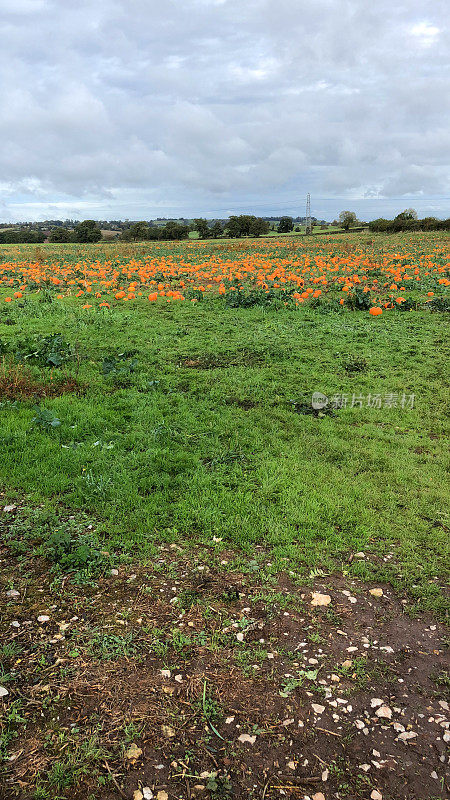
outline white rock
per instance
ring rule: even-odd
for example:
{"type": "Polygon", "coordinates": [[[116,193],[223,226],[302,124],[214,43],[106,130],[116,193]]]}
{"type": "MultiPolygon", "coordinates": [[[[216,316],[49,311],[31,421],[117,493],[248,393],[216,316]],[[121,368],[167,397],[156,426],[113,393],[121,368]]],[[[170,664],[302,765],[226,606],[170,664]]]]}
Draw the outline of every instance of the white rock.
{"type": "Polygon", "coordinates": [[[370,589],[369,592],[372,596],[377,597],[382,597],[383,595],[383,590],[380,588],[372,588],[374,589],[370,589]]]}
{"type": "Polygon", "coordinates": [[[6,593],[6,597],[11,598],[15,598],[20,597],[20,592],[17,591],[17,590],[11,589],[13,590],[8,590],[6,593]]]}
{"type": "Polygon", "coordinates": [[[370,796],[371,800],[382,800],[382,795],[378,790],[374,789],[371,794],[370,796]]]}
{"type": "Polygon", "coordinates": [[[154,799],[154,795],[150,787],[143,787],[142,791],[144,800],[152,800],[153,797],[154,799]]]}
{"type": "Polygon", "coordinates": [[[312,706],[313,709],[316,714],[321,715],[325,710],[325,706],[318,704],[313,703],[312,706]]]}
{"type": "Polygon", "coordinates": [[[416,738],[418,734],[414,732],[410,731],[405,731],[401,733],[400,733],[396,740],[403,741],[407,741],[416,738]]]}
{"type": "Polygon", "coordinates": [[[384,705],[377,709],[375,713],[376,717],[390,719],[392,718],[392,710],[387,706],[384,705]]]}
{"type": "Polygon", "coordinates": [[[0,697],[6,697],[9,693],[9,691],[4,687],[0,686],[0,697]]]}
{"type": "Polygon", "coordinates": [[[225,723],[226,725],[230,724],[234,721],[235,717],[234,716],[230,716],[226,718],[225,723]]]}
{"type": "Polygon", "coordinates": [[[119,571],[116,569],[114,568],[110,570],[110,575],[113,576],[117,576],[119,575],[119,571]]]}
{"type": "Polygon", "coordinates": [[[43,624],[49,621],[50,619],[51,618],[47,615],[40,615],[37,617],[37,621],[43,624]]]}
{"type": "Polygon", "coordinates": [[[10,512],[16,509],[16,505],[12,504],[11,505],[7,505],[3,507],[4,512],[10,512]]]}
{"type": "Polygon", "coordinates": [[[244,633],[242,632],[238,632],[236,635],[236,639],[241,642],[245,641],[244,640],[244,633]]]}
{"type": "Polygon", "coordinates": [[[448,702],[444,700],[441,700],[440,699],[439,704],[443,710],[448,711],[450,710],[448,702]]]}
{"type": "Polygon", "coordinates": [[[171,676],[171,671],[166,669],[162,669],[161,672],[162,677],[166,678],[170,678],[171,676]]]}
{"type": "Polygon", "coordinates": [[[322,594],[319,592],[314,592],[310,594],[312,598],[311,603],[312,606],[328,606],[331,602],[331,595],[322,594]]]}
{"type": "Polygon", "coordinates": [[[371,708],[376,708],[382,705],[383,705],[383,700],[379,698],[373,698],[371,701],[371,708]]]}
{"type": "Polygon", "coordinates": [[[255,743],[256,739],[256,734],[255,736],[251,736],[247,734],[243,733],[245,734],[241,734],[238,738],[238,742],[239,741],[243,743],[248,743],[252,745],[255,743]]]}

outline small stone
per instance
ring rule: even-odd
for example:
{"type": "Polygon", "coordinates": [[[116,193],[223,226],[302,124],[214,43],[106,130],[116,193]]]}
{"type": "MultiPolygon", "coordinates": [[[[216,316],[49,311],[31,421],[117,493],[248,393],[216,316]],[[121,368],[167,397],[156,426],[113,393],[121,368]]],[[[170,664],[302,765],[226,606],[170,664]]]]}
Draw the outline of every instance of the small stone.
{"type": "Polygon", "coordinates": [[[244,633],[242,632],[238,632],[236,635],[236,639],[241,642],[245,641],[244,640],[244,633]]]}
{"type": "Polygon", "coordinates": [[[287,765],[289,769],[294,770],[296,769],[296,763],[293,761],[289,761],[287,765]]]}
{"type": "Polygon", "coordinates": [[[430,775],[433,779],[438,780],[439,778],[437,773],[435,772],[437,771],[432,771],[430,775]]]}
{"type": "Polygon", "coordinates": [[[325,711],[325,707],[322,705],[313,703],[312,706],[313,709],[316,714],[320,715],[325,711]]]}
{"type": "Polygon", "coordinates": [[[161,728],[163,735],[167,738],[173,738],[177,735],[175,731],[171,726],[163,724],[161,728]]]}
{"type": "Polygon", "coordinates": [[[374,789],[371,794],[370,796],[371,800],[383,800],[382,795],[378,790],[374,789]]]}
{"type": "Polygon", "coordinates": [[[129,748],[125,753],[126,758],[134,764],[140,757],[143,753],[142,749],[138,747],[135,743],[132,743],[129,748]]]}
{"type": "Polygon", "coordinates": [[[318,592],[314,592],[310,594],[312,598],[311,603],[312,606],[317,607],[328,606],[331,602],[331,595],[322,594],[318,592]]]}
{"type": "Polygon", "coordinates": [[[162,677],[166,678],[170,678],[171,676],[171,671],[166,669],[162,669],[161,672],[162,677]]]}
{"type": "Polygon", "coordinates": [[[230,716],[226,718],[225,723],[226,725],[230,724],[234,721],[235,717],[234,716],[230,716]]]}
{"type": "Polygon", "coordinates": [[[370,764],[365,763],[361,765],[360,766],[360,770],[361,768],[364,772],[368,772],[370,770],[371,766],[370,764]]]}
{"type": "Polygon", "coordinates": [[[16,505],[12,504],[11,505],[7,505],[3,507],[4,512],[10,512],[16,509],[16,505]]]}
{"type": "Polygon", "coordinates": [[[312,796],[312,800],[325,800],[325,797],[323,793],[321,792],[317,792],[312,796]]]}
{"type": "Polygon", "coordinates": [[[49,621],[50,619],[51,618],[47,615],[40,615],[36,618],[38,622],[43,624],[49,621]]]}
{"type": "Polygon", "coordinates": [[[391,719],[392,717],[392,710],[387,706],[380,706],[375,713],[377,717],[382,718],[391,719]]]}
{"type": "Polygon", "coordinates": [[[383,595],[383,590],[380,588],[372,588],[374,589],[370,589],[369,592],[372,596],[377,597],[382,597],[383,595]]]}
{"type": "Polygon", "coordinates": [[[361,559],[365,558],[365,553],[361,551],[361,552],[356,553],[354,557],[357,558],[361,559]]]}
{"type": "Polygon", "coordinates": [[[119,571],[116,569],[114,568],[110,570],[110,575],[113,576],[117,576],[119,575],[119,571]]]}
{"type": "Polygon", "coordinates": [[[175,682],[182,683],[183,679],[182,675],[180,674],[179,674],[174,677],[175,682]]]}
{"type": "Polygon", "coordinates": [[[143,800],[144,796],[142,792],[138,789],[134,791],[133,796],[133,800],[143,800]]]}
{"type": "Polygon", "coordinates": [[[238,738],[238,742],[239,741],[243,743],[248,743],[252,745],[254,744],[256,740],[256,736],[251,736],[247,734],[243,733],[245,734],[241,734],[238,738]]]}
{"type": "Polygon", "coordinates": [[[12,599],[20,597],[20,592],[16,591],[18,590],[11,589],[13,590],[8,590],[6,593],[6,597],[12,599]]]}
{"type": "Polygon", "coordinates": [[[414,732],[410,731],[405,731],[401,733],[400,733],[396,740],[403,741],[407,741],[416,738],[418,734],[414,732]]]}
{"type": "Polygon", "coordinates": [[[144,800],[152,800],[153,797],[154,799],[154,795],[150,787],[143,787],[142,791],[144,800]]]}
{"type": "Polygon", "coordinates": [[[9,693],[9,691],[4,687],[0,686],[0,698],[2,697],[6,697],[9,693]]]}
{"type": "Polygon", "coordinates": [[[371,708],[376,708],[383,705],[383,700],[379,698],[373,698],[371,701],[371,708]]]}
{"type": "Polygon", "coordinates": [[[343,662],[342,663],[342,668],[347,669],[348,669],[352,666],[353,662],[352,660],[348,659],[343,662]]]}
{"type": "Polygon", "coordinates": [[[327,768],[322,772],[321,777],[323,782],[326,782],[328,779],[329,774],[329,770],[327,768]]]}
{"type": "Polygon", "coordinates": [[[169,797],[167,792],[163,790],[159,790],[161,791],[158,791],[157,796],[156,795],[157,800],[168,800],[168,796],[169,797]]]}

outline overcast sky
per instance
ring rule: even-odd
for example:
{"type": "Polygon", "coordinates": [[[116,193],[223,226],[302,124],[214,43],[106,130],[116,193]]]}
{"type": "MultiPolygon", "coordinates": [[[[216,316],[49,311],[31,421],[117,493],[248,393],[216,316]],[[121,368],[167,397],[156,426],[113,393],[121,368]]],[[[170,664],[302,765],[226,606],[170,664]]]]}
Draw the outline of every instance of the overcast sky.
{"type": "Polygon", "coordinates": [[[1,19],[0,78],[0,217],[3,221],[55,218],[147,219],[158,216],[227,216],[231,213],[304,214],[306,192],[310,191],[314,216],[332,219],[343,209],[355,210],[362,219],[392,215],[411,205],[422,215],[450,216],[450,45],[448,0],[177,0],[0,0],[1,19]]]}

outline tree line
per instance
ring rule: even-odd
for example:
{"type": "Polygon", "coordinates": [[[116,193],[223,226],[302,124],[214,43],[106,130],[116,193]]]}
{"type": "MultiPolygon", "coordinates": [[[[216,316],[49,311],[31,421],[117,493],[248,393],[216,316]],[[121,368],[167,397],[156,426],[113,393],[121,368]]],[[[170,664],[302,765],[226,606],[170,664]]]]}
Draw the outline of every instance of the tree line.
{"type": "MultiPolygon", "coordinates": [[[[288,216],[277,217],[275,226],[273,220],[252,215],[232,215],[226,220],[208,220],[204,218],[195,218],[192,222],[168,220],[164,225],[146,221],[121,223],[123,228],[117,237],[118,241],[134,242],[143,241],[167,241],[188,239],[190,232],[196,232],[199,239],[238,238],[247,236],[253,238],[268,234],[272,230],[278,233],[288,233],[301,230],[294,219],[288,216]]],[[[32,227],[30,223],[14,227],[0,226],[0,244],[42,243],[48,240],[53,243],[97,243],[103,238],[102,229],[96,220],[85,220],[69,226],[54,221],[50,230],[32,227]]],[[[380,218],[367,223],[371,232],[385,232],[446,230],[450,229],[450,219],[440,220],[434,217],[419,219],[414,209],[406,209],[391,220],[380,218]]],[[[361,225],[353,211],[343,211],[332,224],[347,231],[361,225]]],[[[312,217],[311,226],[319,225],[325,231],[328,226],[312,217]]]]}
{"type": "Polygon", "coordinates": [[[441,220],[435,217],[426,217],[422,219],[418,219],[417,212],[413,209],[407,209],[397,215],[392,221],[384,218],[379,218],[369,222],[369,230],[372,232],[382,232],[389,233],[405,231],[419,231],[446,230],[450,230],[450,219],[441,220]]]}

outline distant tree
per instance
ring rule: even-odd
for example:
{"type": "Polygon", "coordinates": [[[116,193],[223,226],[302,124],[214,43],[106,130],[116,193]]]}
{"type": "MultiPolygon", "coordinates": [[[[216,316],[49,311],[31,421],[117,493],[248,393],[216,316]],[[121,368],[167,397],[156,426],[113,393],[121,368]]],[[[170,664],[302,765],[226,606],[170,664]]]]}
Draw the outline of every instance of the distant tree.
{"type": "Polygon", "coordinates": [[[388,230],[392,226],[392,222],[384,218],[378,218],[369,222],[369,230],[372,232],[384,232],[388,230]]]}
{"type": "Polygon", "coordinates": [[[43,231],[37,231],[31,230],[25,227],[18,228],[7,228],[0,231],[0,243],[9,244],[30,243],[34,243],[36,244],[44,242],[46,237],[43,231]]]}
{"type": "Polygon", "coordinates": [[[269,221],[259,217],[252,217],[249,226],[249,236],[259,237],[261,235],[266,235],[270,229],[270,225],[269,221]]]}
{"type": "Polygon", "coordinates": [[[349,228],[357,223],[357,217],[355,213],[350,211],[342,211],[339,216],[339,223],[341,227],[345,230],[349,230],[349,228]]]}
{"type": "Polygon", "coordinates": [[[225,226],[227,235],[232,238],[238,238],[242,236],[249,236],[258,237],[269,232],[270,228],[270,221],[250,215],[241,215],[239,216],[231,216],[225,226]]]}
{"type": "Polygon", "coordinates": [[[177,240],[186,239],[189,234],[189,226],[185,225],[179,224],[173,221],[168,221],[166,225],[160,230],[160,234],[158,238],[165,240],[177,240]]]}
{"type": "Polygon", "coordinates": [[[293,218],[288,216],[282,216],[279,222],[278,229],[278,233],[288,233],[292,231],[294,227],[293,218]]]}
{"type": "Polygon", "coordinates": [[[226,224],[225,228],[227,235],[231,238],[240,238],[243,234],[242,217],[231,215],[226,224]]]}
{"type": "Polygon", "coordinates": [[[416,210],[412,208],[407,208],[409,209],[406,209],[400,213],[394,218],[397,220],[405,220],[410,221],[417,220],[418,216],[416,210]]]}
{"type": "Polygon", "coordinates": [[[148,224],[144,220],[139,222],[133,223],[127,231],[129,238],[128,240],[139,241],[146,241],[149,237],[149,228],[148,224]]]}
{"type": "Polygon", "coordinates": [[[216,221],[212,226],[210,230],[211,230],[211,236],[214,238],[218,238],[222,236],[223,234],[223,228],[222,224],[218,221],[216,221]]]}
{"type": "Polygon", "coordinates": [[[193,220],[193,229],[196,230],[200,239],[205,239],[210,237],[211,233],[207,220],[203,218],[197,218],[193,220]]]}
{"type": "Polygon", "coordinates": [[[76,225],[74,231],[75,241],[82,243],[91,243],[100,241],[102,237],[101,230],[96,221],[94,220],[85,220],[76,225]]]}
{"type": "Polygon", "coordinates": [[[53,243],[65,243],[74,241],[74,237],[73,232],[63,227],[54,227],[50,232],[49,237],[49,241],[53,243]]]}
{"type": "Polygon", "coordinates": [[[420,223],[422,230],[435,230],[438,228],[439,224],[439,220],[435,217],[426,217],[421,220],[420,219],[420,223]]]}

